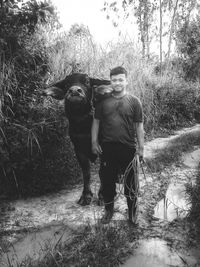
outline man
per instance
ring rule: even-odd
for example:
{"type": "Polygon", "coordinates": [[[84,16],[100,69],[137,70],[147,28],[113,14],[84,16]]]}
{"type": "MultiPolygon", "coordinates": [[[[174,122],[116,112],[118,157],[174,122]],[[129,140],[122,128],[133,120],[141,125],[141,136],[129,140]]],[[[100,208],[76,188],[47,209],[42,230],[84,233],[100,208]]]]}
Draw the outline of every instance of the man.
{"type": "MultiPolygon", "coordinates": [[[[120,171],[124,172],[129,164],[134,158],[136,151],[136,143],[138,143],[137,153],[138,153],[141,160],[143,158],[144,142],[143,117],[143,113],[141,104],[138,98],[127,93],[126,89],[127,87],[127,70],[120,66],[112,69],[110,72],[111,86],[113,90],[111,96],[105,99],[96,106],[92,127],[92,149],[93,153],[100,154],[101,158],[100,176],[102,181],[102,190],[105,206],[105,213],[101,220],[105,224],[109,223],[112,218],[114,210],[114,198],[116,194],[116,185],[117,177],[120,171]]],[[[136,197],[131,189],[133,172],[131,172],[125,184],[125,195],[127,199],[128,208],[133,201],[132,200],[136,197]]],[[[129,215],[129,220],[132,220],[129,215]]]]}

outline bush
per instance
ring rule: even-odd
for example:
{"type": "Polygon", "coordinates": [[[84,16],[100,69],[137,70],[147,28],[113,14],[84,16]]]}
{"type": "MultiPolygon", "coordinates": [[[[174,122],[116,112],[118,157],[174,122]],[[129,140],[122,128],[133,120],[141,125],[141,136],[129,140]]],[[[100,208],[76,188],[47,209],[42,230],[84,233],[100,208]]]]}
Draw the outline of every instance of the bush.
{"type": "Polygon", "coordinates": [[[170,128],[175,128],[190,122],[194,122],[194,115],[199,108],[197,101],[198,95],[198,89],[197,84],[193,83],[187,83],[179,79],[179,83],[171,84],[166,83],[166,84],[156,87],[154,98],[154,101],[156,109],[156,116],[157,120],[156,124],[159,125],[170,128]]]}
{"type": "Polygon", "coordinates": [[[4,142],[1,142],[0,148],[1,160],[1,165],[3,172],[2,181],[4,186],[1,187],[1,194],[4,189],[10,195],[14,195],[19,194],[23,196],[34,195],[52,191],[60,188],[71,178],[77,179],[79,172],[74,154],[72,145],[67,135],[68,124],[63,112],[63,107],[53,101],[45,100],[42,97],[33,99],[32,97],[30,102],[22,99],[12,107],[13,117],[5,117],[1,127],[1,133],[4,138],[4,142]]]}
{"type": "Polygon", "coordinates": [[[79,170],[74,155],[72,146],[67,136],[67,125],[62,108],[57,102],[42,99],[41,92],[45,85],[46,76],[49,70],[44,36],[40,35],[45,26],[41,23],[39,19],[33,20],[23,20],[39,13],[31,12],[31,8],[35,9],[40,8],[28,2],[24,12],[19,11],[15,16],[17,27],[12,28],[13,22],[13,14],[9,13],[7,17],[5,15],[7,11],[2,9],[0,11],[4,16],[4,21],[1,28],[1,34],[0,45],[1,49],[0,58],[0,85],[1,89],[0,96],[0,141],[0,181],[1,185],[0,190],[0,194],[5,193],[12,197],[18,195],[25,196],[36,195],[52,191],[60,188],[68,180],[79,177],[79,170]]]}
{"type": "Polygon", "coordinates": [[[188,23],[187,21],[176,33],[178,51],[182,58],[182,64],[185,75],[185,79],[188,80],[199,80],[200,72],[200,26],[200,17],[198,14],[193,20],[188,23]]]}

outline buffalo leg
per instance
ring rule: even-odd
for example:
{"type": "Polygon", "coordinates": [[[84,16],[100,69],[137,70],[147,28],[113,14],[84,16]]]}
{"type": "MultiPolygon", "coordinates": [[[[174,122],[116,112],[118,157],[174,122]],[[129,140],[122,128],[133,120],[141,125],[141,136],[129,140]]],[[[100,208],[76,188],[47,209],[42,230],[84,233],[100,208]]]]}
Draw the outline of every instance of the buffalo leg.
{"type": "Polygon", "coordinates": [[[99,175],[100,181],[100,187],[98,193],[98,204],[99,206],[103,206],[104,204],[103,195],[102,193],[103,189],[102,182],[102,178],[104,174],[103,165],[102,160],[100,163],[99,175]]]}
{"type": "Polygon", "coordinates": [[[77,151],[76,154],[78,161],[82,170],[83,178],[83,191],[81,196],[79,200],[78,199],[78,204],[83,205],[81,206],[88,205],[91,203],[91,202],[93,194],[92,193],[90,186],[90,163],[88,158],[82,153],[77,151]]]}

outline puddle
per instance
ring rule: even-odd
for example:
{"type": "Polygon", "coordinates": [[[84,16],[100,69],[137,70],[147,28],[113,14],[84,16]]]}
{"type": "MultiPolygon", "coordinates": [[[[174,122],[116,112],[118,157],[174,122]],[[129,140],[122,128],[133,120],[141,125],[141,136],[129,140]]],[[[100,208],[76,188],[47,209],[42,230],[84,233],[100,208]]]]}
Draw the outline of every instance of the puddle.
{"type": "MultiPolygon", "coordinates": [[[[22,200],[18,200],[10,205],[16,208],[9,208],[9,215],[5,219],[1,218],[0,223],[1,229],[4,229],[5,233],[10,230],[14,230],[17,232],[5,237],[5,241],[10,243],[9,251],[3,254],[2,263],[0,259],[0,267],[4,267],[8,266],[8,256],[12,264],[13,267],[18,266],[17,264],[23,262],[28,256],[35,260],[39,258],[43,258],[45,254],[45,247],[54,247],[61,237],[61,242],[65,242],[74,237],[73,232],[80,226],[88,224],[93,225],[97,223],[98,219],[102,217],[104,207],[97,206],[95,201],[89,206],[79,206],[76,202],[80,194],[81,190],[74,189],[70,192],[62,190],[62,193],[52,195],[40,198],[30,199],[26,201],[22,200]],[[24,230],[30,229],[31,233],[25,232],[21,234],[17,234],[18,230],[20,232],[24,230]],[[39,228],[33,232],[32,227],[39,228]],[[51,224],[51,226],[47,226],[47,224],[51,224]]],[[[127,208],[125,196],[120,195],[116,200],[113,220],[127,220],[127,208]]],[[[98,186],[96,183],[92,185],[93,192],[97,191],[98,186]]],[[[121,186],[117,184],[117,191],[122,190],[121,186]]]]}
{"type": "Polygon", "coordinates": [[[126,267],[164,267],[175,266],[173,267],[194,266],[197,262],[193,255],[192,257],[188,252],[188,255],[184,255],[173,250],[168,246],[166,241],[154,238],[147,240],[141,240],[138,247],[135,251],[133,256],[123,265],[121,266],[126,267]]]}
{"type": "MultiPolygon", "coordinates": [[[[159,201],[154,210],[154,217],[163,220],[171,221],[177,218],[182,218],[186,217],[191,206],[187,200],[187,196],[185,190],[185,183],[181,183],[174,183],[170,184],[166,193],[165,198],[159,201]]],[[[190,168],[191,169],[195,169],[198,167],[200,160],[200,149],[197,149],[192,152],[188,153],[185,153],[182,158],[183,160],[183,164],[190,168]]],[[[195,182],[191,180],[191,183],[195,182]]]]}
{"type": "Polygon", "coordinates": [[[188,203],[187,198],[185,190],[185,185],[183,184],[174,184],[174,183],[169,185],[165,198],[164,198],[160,201],[159,201],[154,210],[154,217],[164,220],[171,221],[177,218],[184,218],[188,213],[190,206],[189,201],[188,203]]]}
{"type": "Polygon", "coordinates": [[[17,242],[13,244],[12,245],[9,249],[3,256],[0,262],[0,266],[2,267],[6,267],[11,265],[8,265],[8,259],[13,267],[18,266],[18,264],[30,257],[35,259],[43,258],[44,256],[45,248],[53,248],[60,243],[69,241],[72,238],[73,234],[73,230],[69,228],[65,225],[61,225],[59,226],[52,226],[44,228],[39,231],[26,234],[26,235],[22,242],[17,242]]]}
{"type": "Polygon", "coordinates": [[[183,164],[190,168],[195,168],[193,169],[197,168],[200,163],[200,148],[196,150],[194,150],[194,151],[190,153],[185,153],[187,154],[183,155],[182,160],[183,158],[183,164]]]}

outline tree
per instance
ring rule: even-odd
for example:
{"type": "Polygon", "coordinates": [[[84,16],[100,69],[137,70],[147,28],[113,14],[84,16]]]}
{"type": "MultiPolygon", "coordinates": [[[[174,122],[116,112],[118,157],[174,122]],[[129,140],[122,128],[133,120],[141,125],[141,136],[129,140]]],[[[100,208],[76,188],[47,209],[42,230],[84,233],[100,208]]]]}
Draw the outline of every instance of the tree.
{"type": "Polygon", "coordinates": [[[71,60],[72,70],[73,71],[75,72],[80,71],[90,73],[90,66],[92,62],[94,59],[96,51],[96,47],[94,43],[93,38],[88,28],[84,25],[75,23],[71,27],[69,31],[68,36],[69,55],[71,60]]]}
{"type": "Polygon", "coordinates": [[[194,80],[199,79],[200,75],[200,16],[198,16],[190,22],[187,21],[177,32],[176,34],[177,40],[177,45],[179,54],[182,59],[183,63],[183,68],[185,72],[185,75],[186,79],[190,79],[194,80]]]}
{"type": "Polygon", "coordinates": [[[136,22],[138,26],[140,37],[140,38],[142,45],[142,53],[143,57],[149,57],[149,48],[151,41],[152,37],[150,34],[150,30],[153,20],[153,14],[154,12],[158,7],[156,3],[151,1],[152,0],[131,0],[125,1],[127,0],[121,0],[120,4],[115,1],[109,4],[106,2],[104,3],[104,7],[102,10],[107,13],[107,17],[109,20],[113,15],[112,21],[113,25],[116,27],[118,26],[118,22],[120,18],[120,14],[124,13],[123,18],[125,20],[128,18],[132,17],[136,18],[136,22]],[[113,16],[114,13],[115,16],[113,16]]]}
{"type": "Polygon", "coordinates": [[[150,48],[149,48],[151,40],[150,31],[151,26],[153,21],[153,14],[156,9],[157,9],[157,4],[156,6],[154,1],[153,3],[149,0],[141,0],[143,1],[138,1],[138,6],[135,6],[135,15],[137,18],[137,22],[138,24],[141,37],[142,47],[142,53],[143,57],[149,57],[149,54],[150,48]]]}
{"type": "Polygon", "coordinates": [[[163,30],[162,15],[162,0],[159,0],[159,5],[160,21],[159,33],[160,41],[160,70],[162,74],[162,52],[163,54],[162,47],[162,40],[163,30]]]}
{"type": "Polygon", "coordinates": [[[172,42],[175,41],[175,33],[185,22],[190,21],[190,19],[195,12],[198,12],[200,5],[200,0],[191,0],[187,1],[183,0],[122,0],[117,2],[112,0],[108,0],[104,3],[104,7],[102,10],[107,13],[107,18],[112,20],[114,26],[117,27],[119,23],[118,22],[123,15],[124,20],[128,18],[133,20],[133,22],[136,17],[139,31],[142,48],[142,53],[143,57],[149,57],[149,47],[153,37],[155,42],[155,37],[159,40],[160,46],[160,64],[162,64],[164,51],[163,50],[163,44],[166,43],[168,44],[166,55],[169,60],[171,53],[172,42]]]}
{"type": "Polygon", "coordinates": [[[53,6],[50,1],[40,2],[39,3],[35,0],[31,1],[22,2],[22,4],[20,0],[1,0],[0,11],[0,45],[1,51],[12,53],[15,53],[19,48],[21,43],[25,37],[34,33],[36,26],[40,23],[42,24],[51,23],[53,28],[59,26],[58,19],[53,6]]]}

